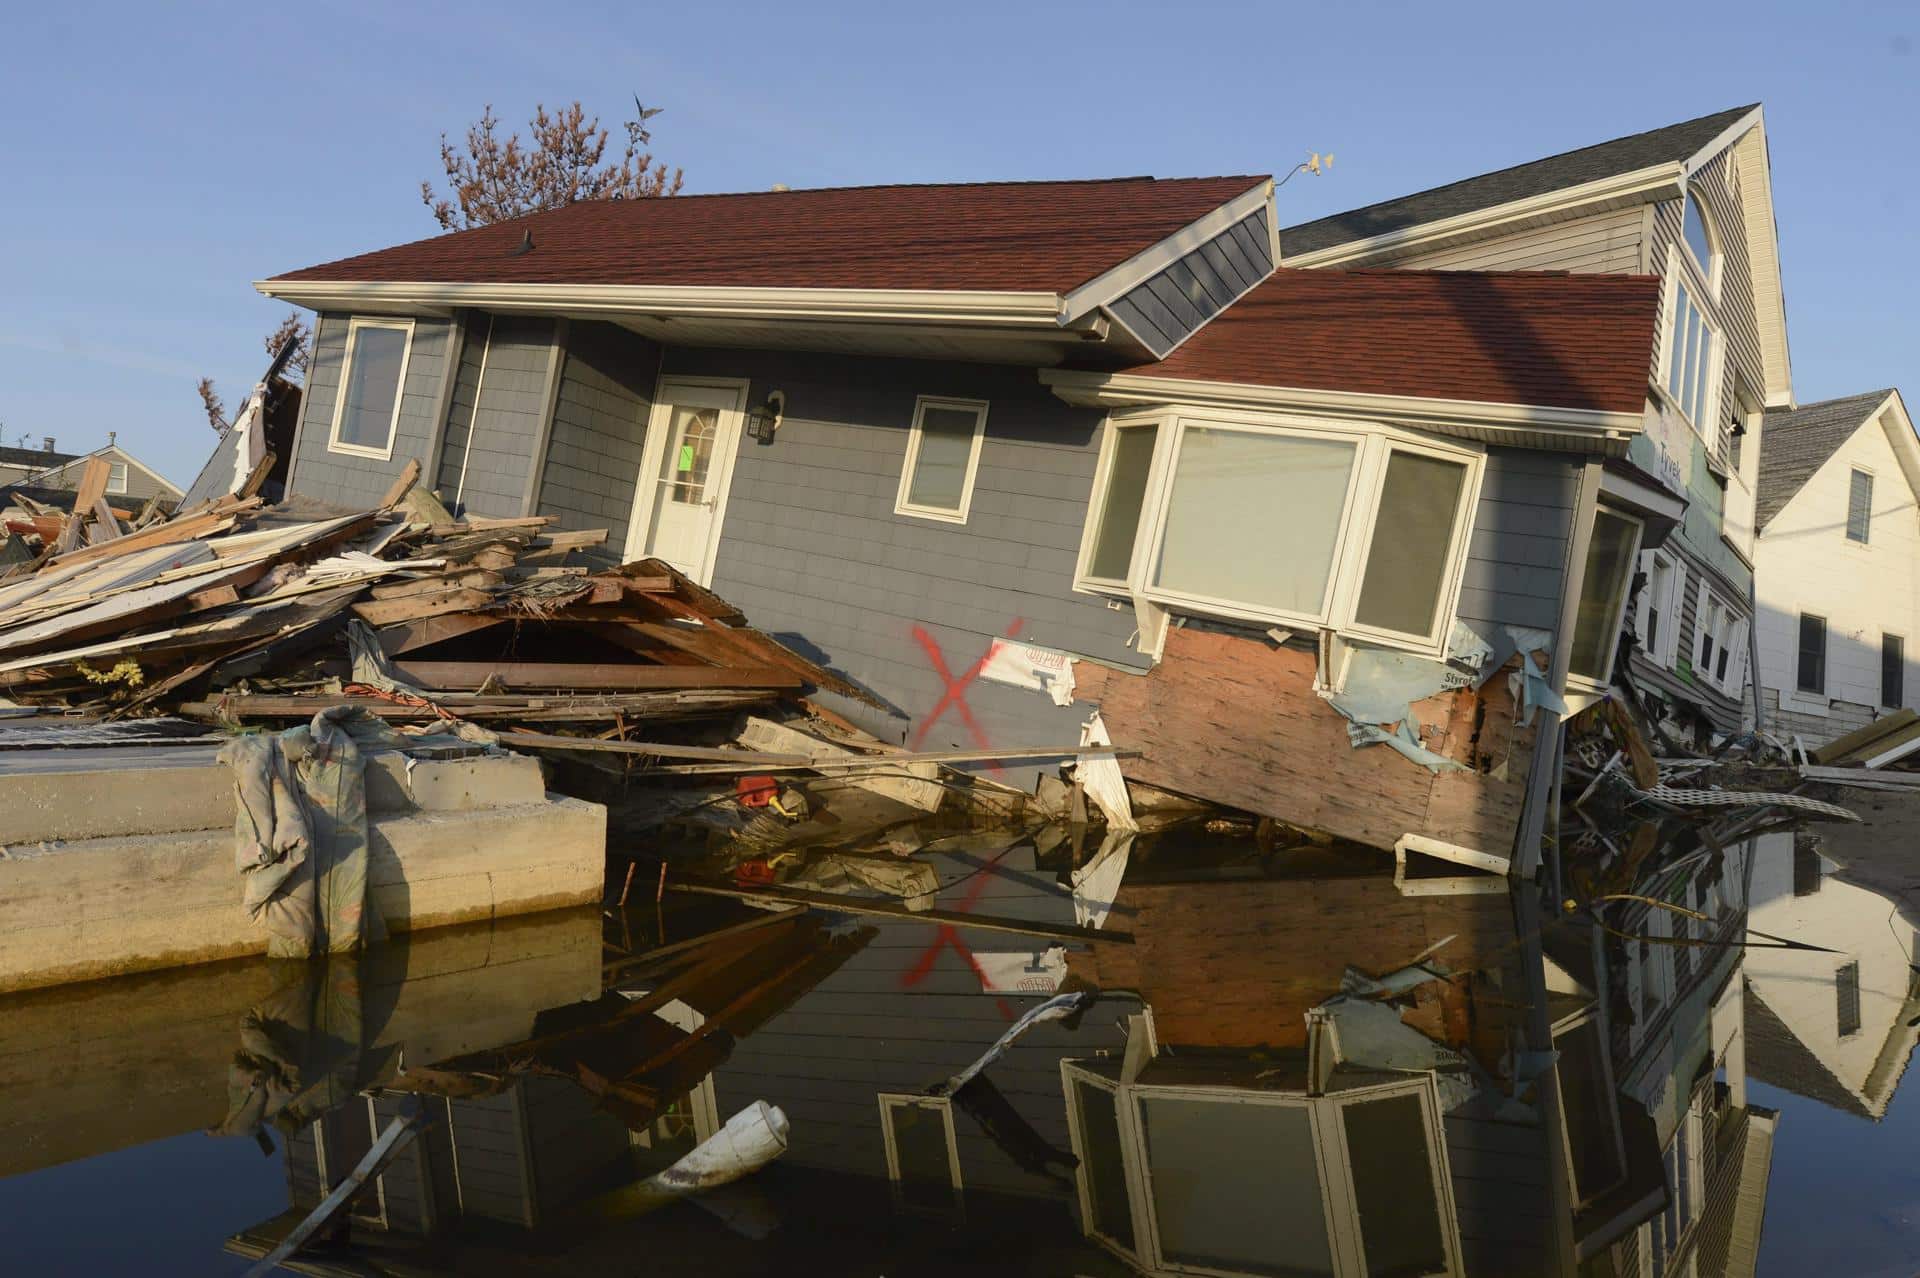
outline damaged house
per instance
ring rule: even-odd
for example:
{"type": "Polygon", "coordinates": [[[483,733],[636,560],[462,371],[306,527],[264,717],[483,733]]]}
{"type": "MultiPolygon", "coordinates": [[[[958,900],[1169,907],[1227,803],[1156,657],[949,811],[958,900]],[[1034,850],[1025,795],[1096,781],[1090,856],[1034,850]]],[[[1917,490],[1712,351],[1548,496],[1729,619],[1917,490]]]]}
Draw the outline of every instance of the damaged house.
{"type": "Polygon", "coordinates": [[[1102,731],[1127,748],[1132,778],[1379,848],[1433,852],[1483,870],[1504,870],[1527,823],[1541,821],[1559,733],[1536,731],[1542,715],[1605,689],[1636,555],[1659,546],[1686,512],[1652,466],[1632,463],[1671,406],[1660,379],[1662,313],[1675,289],[1653,276],[1292,268],[1281,261],[1270,177],[855,188],[583,204],[287,273],[257,287],[317,312],[316,348],[287,484],[293,495],[364,505],[417,460],[445,503],[466,516],[552,515],[562,527],[611,527],[610,555],[663,558],[887,705],[833,704],[880,737],[925,749],[1037,749],[1102,731]]]}

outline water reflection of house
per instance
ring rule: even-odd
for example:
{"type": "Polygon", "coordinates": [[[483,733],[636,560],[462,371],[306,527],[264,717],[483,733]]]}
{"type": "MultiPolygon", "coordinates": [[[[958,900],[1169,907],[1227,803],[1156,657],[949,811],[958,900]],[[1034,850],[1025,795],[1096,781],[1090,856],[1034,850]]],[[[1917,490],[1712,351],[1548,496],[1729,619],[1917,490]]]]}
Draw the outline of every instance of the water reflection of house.
{"type": "Polygon", "coordinates": [[[1889,900],[1865,888],[1834,877],[1815,834],[1803,832],[1762,836],[1755,869],[1752,927],[1822,947],[1826,950],[1752,949],[1746,959],[1749,1068],[1755,1078],[1839,1110],[1873,1120],[1883,1119],[1920,1032],[1911,1022],[1920,1014],[1920,985],[1909,962],[1915,937],[1889,900]]]}
{"type": "Polygon", "coordinates": [[[1663,1200],[1657,1211],[1603,1249],[1582,1254],[1594,1274],[1751,1274],[1757,1255],[1776,1114],[1746,1104],[1747,1038],[1743,1023],[1742,949],[1747,924],[1752,840],[1721,845],[1684,826],[1677,832],[1649,828],[1621,858],[1631,868],[1627,881],[1608,886],[1609,865],[1599,868],[1597,888],[1622,897],[1597,912],[1605,928],[1562,932],[1548,947],[1567,977],[1604,998],[1610,1014],[1610,1052],[1621,1091],[1645,1109],[1660,1162],[1663,1200]],[[1656,907],[1653,900],[1677,903],[1706,917],[1698,918],[1656,907]]]}

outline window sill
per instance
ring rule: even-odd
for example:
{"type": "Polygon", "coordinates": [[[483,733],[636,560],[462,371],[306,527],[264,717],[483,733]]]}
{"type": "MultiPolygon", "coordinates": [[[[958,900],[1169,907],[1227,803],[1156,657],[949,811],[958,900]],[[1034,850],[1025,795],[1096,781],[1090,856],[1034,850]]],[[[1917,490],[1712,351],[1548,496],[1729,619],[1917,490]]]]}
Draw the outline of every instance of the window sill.
{"type": "Polygon", "coordinates": [[[968,511],[964,508],[957,511],[915,507],[902,504],[896,506],[894,510],[895,515],[959,525],[965,525],[968,521],[968,511]]]}
{"type": "Polygon", "coordinates": [[[332,454],[352,456],[383,461],[392,460],[393,448],[391,443],[383,450],[369,446],[338,442],[330,442],[326,450],[332,454]]]}

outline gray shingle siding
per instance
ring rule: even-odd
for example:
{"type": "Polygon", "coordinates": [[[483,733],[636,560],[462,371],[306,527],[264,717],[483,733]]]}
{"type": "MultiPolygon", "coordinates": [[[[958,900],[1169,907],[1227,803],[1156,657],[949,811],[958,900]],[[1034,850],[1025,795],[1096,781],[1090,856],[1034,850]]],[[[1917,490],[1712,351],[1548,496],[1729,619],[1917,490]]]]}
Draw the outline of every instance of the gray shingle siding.
{"type": "MultiPolygon", "coordinates": [[[[776,389],[787,395],[787,415],[772,446],[742,441],[712,584],[759,625],[872,689],[900,711],[892,717],[845,707],[887,740],[909,739],[947,691],[916,628],[958,678],[981,657],[990,641],[1014,630],[1025,640],[1139,670],[1146,662],[1126,644],[1135,627],[1133,613],[1072,590],[1073,569],[1096,464],[1102,413],[1067,406],[1040,387],[1031,369],[763,352],[669,349],[663,362],[666,374],[748,377],[750,404],[776,389]],[[968,523],[957,525],[893,513],[916,397],[925,394],[988,400],[988,420],[968,523]]],[[[1057,707],[1037,692],[976,680],[966,691],[967,706],[995,747],[1072,744],[1086,709],[1057,707]]],[[[925,748],[974,748],[980,743],[951,707],[936,719],[922,742],[925,748]]]]}
{"type": "Polygon", "coordinates": [[[1558,631],[1569,535],[1577,498],[1580,462],[1563,456],[1491,447],[1472,529],[1457,616],[1484,633],[1505,625],[1558,631]]]}
{"type": "Polygon", "coordinates": [[[1273,259],[1264,208],[1198,247],[1117,299],[1108,309],[1157,355],[1164,355],[1273,271],[1273,259]]]}
{"type": "Polygon", "coordinates": [[[650,341],[611,324],[575,323],[570,327],[550,438],[535,513],[553,516],[561,529],[607,528],[608,540],[598,551],[600,558],[617,561],[624,550],[659,358],[659,348],[650,341]]]}
{"type": "Polygon", "coordinates": [[[312,362],[307,377],[291,481],[293,493],[345,505],[358,506],[376,504],[410,460],[419,459],[430,471],[430,460],[425,455],[433,438],[434,413],[438,404],[453,325],[449,321],[415,320],[391,458],[387,460],[333,452],[328,447],[344,359],[350,315],[325,313],[316,320],[312,362]]]}

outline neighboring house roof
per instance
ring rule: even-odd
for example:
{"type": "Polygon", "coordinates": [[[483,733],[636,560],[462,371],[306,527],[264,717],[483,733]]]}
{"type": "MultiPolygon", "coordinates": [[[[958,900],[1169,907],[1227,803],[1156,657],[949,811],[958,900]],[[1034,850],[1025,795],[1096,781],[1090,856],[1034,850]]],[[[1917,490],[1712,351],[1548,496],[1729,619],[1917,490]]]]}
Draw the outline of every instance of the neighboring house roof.
{"type": "Polygon", "coordinates": [[[31,448],[0,446],[0,465],[19,466],[41,469],[75,460],[78,455],[31,448]]]}
{"type": "Polygon", "coordinates": [[[89,458],[97,456],[124,463],[140,471],[166,490],[177,500],[183,495],[180,488],[116,444],[105,446],[90,453],[73,457],[33,476],[34,482],[48,486],[72,471],[76,479],[84,464],[89,458]]]}
{"type": "Polygon", "coordinates": [[[1756,501],[1756,527],[1764,529],[1825,463],[1830,459],[1895,391],[1890,388],[1784,409],[1767,410],[1762,420],[1761,451],[1756,501]]]}
{"type": "Polygon", "coordinates": [[[1658,278],[1642,276],[1282,268],[1161,361],[1124,370],[1131,376],[1639,414],[1644,410],[1660,294],[1658,278]]]}
{"type": "Polygon", "coordinates": [[[1748,105],[1541,159],[1282,229],[1282,257],[1290,257],[1446,218],[1463,215],[1665,163],[1685,162],[1756,107],[1748,105]]]}
{"type": "Polygon", "coordinates": [[[1232,177],[879,186],[591,201],[289,272],[268,282],[378,282],[989,291],[1065,293],[1169,237],[1239,196],[1270,181],[1265,175],[1232,177]],[[531,234],[532,250],[518,251],[531,234]]]}

